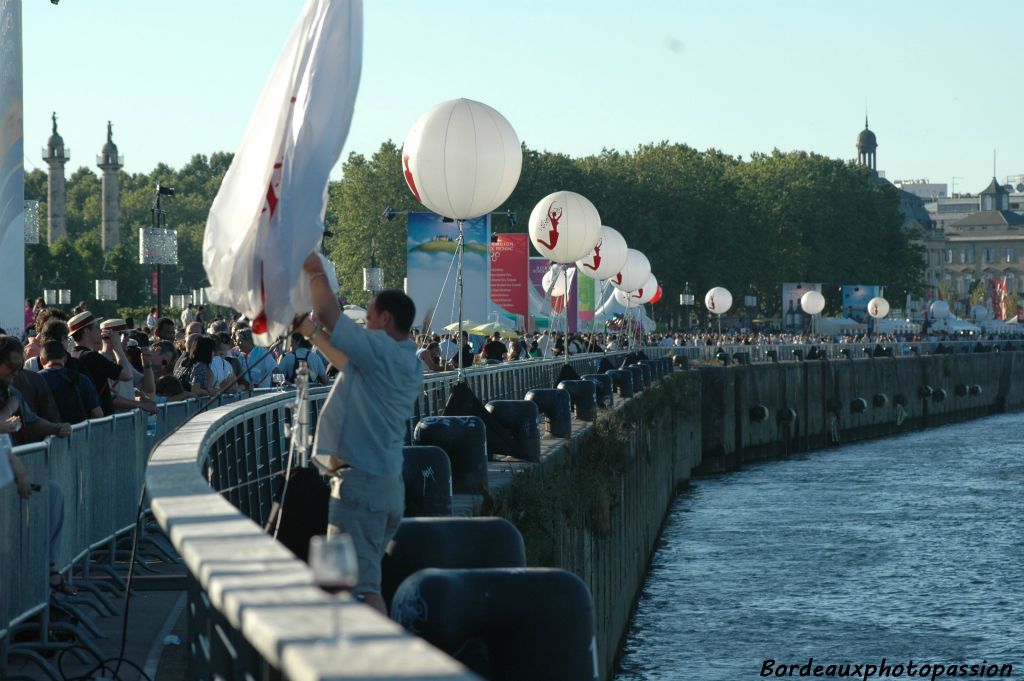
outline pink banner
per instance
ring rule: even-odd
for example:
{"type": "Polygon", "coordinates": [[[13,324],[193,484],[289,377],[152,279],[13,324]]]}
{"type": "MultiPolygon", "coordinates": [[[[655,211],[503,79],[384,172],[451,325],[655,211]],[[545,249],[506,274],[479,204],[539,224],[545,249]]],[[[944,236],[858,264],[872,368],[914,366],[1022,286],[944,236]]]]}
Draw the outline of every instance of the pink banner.
{"type": "Polygon", "coordinates": [[[507,313],[525,317],[529,314],[528,295],[528,271],[529,243],[527,234],[497,234],[491,245],[490,298],[493,304],[507,313]]]}

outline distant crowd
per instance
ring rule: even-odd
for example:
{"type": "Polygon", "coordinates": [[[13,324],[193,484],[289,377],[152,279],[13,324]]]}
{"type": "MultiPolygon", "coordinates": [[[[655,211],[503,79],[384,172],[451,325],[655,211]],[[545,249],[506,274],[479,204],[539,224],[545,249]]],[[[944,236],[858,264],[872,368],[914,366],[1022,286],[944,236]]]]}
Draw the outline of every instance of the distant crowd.
{"type": "MultiPolygon", "coordinates": [[[[33,306],[26,302],[26,336],[20,339],[0,334],[0,364],[1,382],[5,384],[0,412],[0,432],[11,432],[17,444],[41,440],[49,435],[65,436],[71,424],[137,408],[155,414],[158,403],[292,383],[299,365],[304,363],[314,384],[328,384],[338,372],[299,332],[270,349],[255,345],[251,327],[244,318],[216,316],[207,319],[204,306],[189,305],[177,318],[158,316],[154,307],[141,325],[132,319],[99,319],[81,304],[68,313],[37,300],[33,306]]],[[[616,351],[637,346],[683,347],[753,345],[914,342],[926,339],[916,335],[864,335],[828,336],[743,329],[730,331],[694,330],[670,333],[525,331],[499,330],[488,336],[453,333],[422,333],[414,328],[412,336],[418,347],[417,355],[427,372],[451,371],[463,367],[616,351]]],[[[953,341],[958,337],[931,337],[935,340],[953,341]]]]}

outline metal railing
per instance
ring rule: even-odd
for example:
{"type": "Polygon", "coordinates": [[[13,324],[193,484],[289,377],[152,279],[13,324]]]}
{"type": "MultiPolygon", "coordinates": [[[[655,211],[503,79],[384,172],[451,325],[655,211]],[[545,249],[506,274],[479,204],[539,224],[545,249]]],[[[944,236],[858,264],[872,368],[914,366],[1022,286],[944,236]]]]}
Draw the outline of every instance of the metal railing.
{"type": "MultiPolygon", "coordinates": [[[[50,494],[59,493],[63,498],[64,523],[54,566],[74,583],[77,577],[88,577],[92,571],[105,572],[112,578],[103,582],[104,590],[80,581],[78,585],[94,610],[110,614],[114,609],[109,597],[111,584],[124,584],[115,567],[119,540],[132,531],[150,449],[157,438],[147,436],[146,416],[139,410],[91,420],[73,426],[69,438],[51,437],[42,442],[16,447],[14,451],[38,490],[26,500],[20,499],[13,484],[0,491],[0,534],[4,539],[0,553],[0,677],[5,676],[8,657],[20,655],[35,657],[35,651],[47,649],[50,556],[50,494]],[[9,635],[37,619],[42,640],[12,644],[9,635]]],[[[157,435],[162,437],[201,409],[204,403],[196,399],[159,405],[157,435]]],[[[235,402],[249,393],[220,396],[216,404],[235,402]]],[[[68,604],[73,610],[75,598],[68,604]]]]}

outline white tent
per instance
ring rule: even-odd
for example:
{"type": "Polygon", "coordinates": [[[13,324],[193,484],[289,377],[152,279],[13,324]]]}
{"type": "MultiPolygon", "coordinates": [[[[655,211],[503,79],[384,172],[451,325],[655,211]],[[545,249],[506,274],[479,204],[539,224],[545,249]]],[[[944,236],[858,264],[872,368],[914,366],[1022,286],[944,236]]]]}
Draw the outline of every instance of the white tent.
{"type": "Polygon", "coordinates": [[[598,305],[595,315],[595,320],[599,331],[604,329],[604,324],[612,320],[618,315],[640,320],[642,329],[646,332],[653,331],[657,325],[646,313],[646,309],[642,306],[628,309],[617,301],[614,295],[614,287],[608,286],[606,294],[606,299],[598,305]]]}
{"type": "Polygon", "coordinates": [[[981,328],[962,319],[952,316],[943,319],[934,321],[929,328],[929,333],[934,334],[948,333],[955,334],[973,334],[981,332],[981,328]]]}

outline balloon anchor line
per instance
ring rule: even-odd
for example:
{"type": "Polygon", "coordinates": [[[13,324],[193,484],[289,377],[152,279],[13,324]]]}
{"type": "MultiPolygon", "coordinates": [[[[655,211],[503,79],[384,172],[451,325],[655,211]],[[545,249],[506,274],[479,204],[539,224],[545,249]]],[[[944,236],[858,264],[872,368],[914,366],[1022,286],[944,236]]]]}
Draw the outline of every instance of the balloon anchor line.
{"type": "Polygon", "coordinates": [[[464,288],[463,268],[464,262],[463,258],[464,250],[464,220],[458,218],[457,223],[459,234],[457,251],[458,261],[457,276],[459,317],[457,330],[458,336],[457,348],[458,360],[457,383],[465,383],[465,368],[463,362],[464,349],[463,338],[464,288]]]}

